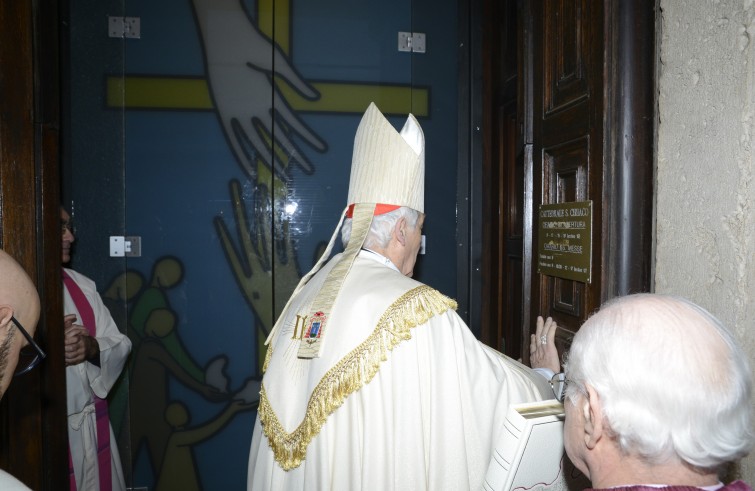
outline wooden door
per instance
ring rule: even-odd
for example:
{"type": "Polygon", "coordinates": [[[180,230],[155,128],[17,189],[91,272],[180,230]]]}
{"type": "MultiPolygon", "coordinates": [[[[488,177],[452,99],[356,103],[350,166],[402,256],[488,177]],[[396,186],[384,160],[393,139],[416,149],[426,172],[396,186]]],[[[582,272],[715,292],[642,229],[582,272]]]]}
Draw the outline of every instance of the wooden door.
{"type": "Polygon", "coordinates": [[[484,222],[483,291],[489,293],[489,302],[483,302],[483,337],[488,344],[506,347],[506,354],[528,360],[529,335],[537,315],[552,316],[560,325],[556,343],[563,352],[583,321],[611,296],[649,290],[652,234],[652,175],[655,103],[655,7],[652,2],[621,2],[617,0],[521,0],[488,4],[487,54],[491,58],[484,75],[483,113],[488,126],[485,156],[484,222]],[[538,213],[539,205],[592,200],[591,282],[581,282],[537,272],[538,213]],[[499,67],[511,67],[515,57],[517,70],[513,77],[499,67]],[[510,96],[510,86],[517,86],[516,96],[510,96]],[[516,37],[511,37],[512,23],[516,25],[516,37]],[[517,261],[521,261],[521,272],[515,271],[517,261]],[[512,117],[511,108],[516,106],[516,117],[512,117]]]}
{"type": "Polygon", "coordinates": [[[487,45],[484,63],[484,86],[487,111],[483,111],[484,125],[490,129],[483,137],[484,153],[483,208],[489,212],[489,218],[483,221],[482,242],[486,244],[483,262],[487,264],[482,273],[482,341],[516,359],[521,357],[522,331],[522,309],[523,235],[524,175],[523,135],[519,105],[521,81],[525,79],[520,74],[522,35],[518,21],[519,17],[517,0],[485,1],[483,18],[489,20],[486,31],[487,45]]]}
{"type": "Polygon", "coordinates": [[[42,310],[35,337],[47,356],[35,370],[14,379],[0,402],[0,466],[35,490],[67,490],[68,479],[67,464],[66,401],[62,319],[62,283],[60,277],[61,242],[58,158],[59,109],[58,64],[58,5],[56,0],[0,1],[0,112],[0,247],[15,258],[33,279],[40,295],[42,310]]]}
{"type": "Polygon", "coordinates": [[[600,231],[603,210],[604,138],[603,116],[605,105],[603,89],[604,3],[590,0],[551,0],[532,3],[533,31],[533,169],[532,240],[535,245],[538,240],[538,204],[593,201],[592,282],[586,283],[537,273],[537,250],[533,252],[532,262],[531,315],[541,314],[552,316],[561,328],[558,333],[558,343],[563,347],[590,313],[600,305],[602,280],[600,273],[603,244],[600,231]]]}

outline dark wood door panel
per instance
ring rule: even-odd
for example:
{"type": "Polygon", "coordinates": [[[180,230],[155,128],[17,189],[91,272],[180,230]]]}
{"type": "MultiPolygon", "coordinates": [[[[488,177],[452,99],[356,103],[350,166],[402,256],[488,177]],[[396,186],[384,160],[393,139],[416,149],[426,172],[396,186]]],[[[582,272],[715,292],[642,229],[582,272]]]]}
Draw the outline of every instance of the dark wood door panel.
{"type": "Polygon", "coordinates": [[[521,38],[522,32],[517,21],[520,4],[517,0],[483,0],[486,40],[483,57],[484,91],[488,98],[485,104],[484,132],[483,229],[482,290],[485,294],[481,300],[482,341],[517,359],[521,356],[522,318],[522,267],[524,231],[524,165],[521,144],[523,138],[519,110],[521,38]]]}
{"type": "Polygon", "coordinates": [[[575,201],[583,201],[588,199],[588,178],[590,163],[590,138],[588,134],[581,138],[552,147],[544,148],[542,158],[542,180],[543,184],[542,203],[561,203],[575,201]]]}
{"type": "Polygon", "coordinates": [[[541,311],[546,312],[556,321],[559,327],[556,338],[560,353],[567,351],[574,336],[582,323],[585,316],[584,302],[586,294],[585,283],[542,275],[540,276],[541,300],[545,304],[541,306],[541,311]]]}
{"type": "MultiPolygon", "coordinates": [[[[523,320],[523,313],[521,308],[509,308],[505,318],[507,322],[504,324],[501,343],[501,349],[513,357],[520,358],[523,333],[521,328],[523,320]]],[[[514,307],[522,305],[523,283],[522,256],[508,255],[506,262],[506,305],[514,307]]]]}
{"type": "Polygon", "coordinates": [[[590,71],[587,66],[590,61],[589,51],[591,26],[589,21],[590,11],[590,2],[586,0],[579,1],[569,0],[548,0],[548,7],[543,12],[543,36],[544,102],[544,118],[567,107],[580,103],[589,96],[589,79],[590,71]]]}

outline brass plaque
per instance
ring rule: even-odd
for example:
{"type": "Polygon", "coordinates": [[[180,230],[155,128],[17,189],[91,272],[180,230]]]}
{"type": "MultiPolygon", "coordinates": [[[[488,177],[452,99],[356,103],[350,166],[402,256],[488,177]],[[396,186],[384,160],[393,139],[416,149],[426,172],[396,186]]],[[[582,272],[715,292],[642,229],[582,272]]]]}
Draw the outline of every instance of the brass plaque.
{"type": "Polygon", "coordinates": [[[587,283],[591,283],[592,201],[552,204],[542,204],[539,208],[538,237],[538,273],[587,283]]]}

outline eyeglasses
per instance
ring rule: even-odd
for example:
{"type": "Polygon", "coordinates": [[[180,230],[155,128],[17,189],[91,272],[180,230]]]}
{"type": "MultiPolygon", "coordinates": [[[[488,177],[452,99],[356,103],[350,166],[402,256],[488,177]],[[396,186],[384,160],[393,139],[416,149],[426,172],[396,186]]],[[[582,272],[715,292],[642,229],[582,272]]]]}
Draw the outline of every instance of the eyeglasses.
{"type": "Polygon", "coordinates": [[[65,235],[66,231],[70,231],[73,234],[75,234],[75,229],[74,224],[72,219],[68,219],[70,220],[64,221],[61,220],[61,230],[63,235],[65,235]]]}
{"type": "Polygon", "coordinates": [[[552,390],[555,397],[558,401],[563,403],[566,390],[568,383],[568,379],[566,379],[565,373],[561,372],[562,373],[556,373],[549,381],[552,390]]]}
{"type": "Polygon", "coordinates": [[[46,356],[44,352],[34,340],[30,334],[26,331],[18,320],[12,316],[11,319],[18,329],[30,344],[20,351],[18,363],[13,377],[24,374],[30,371],[40,363],[46,356]]]}

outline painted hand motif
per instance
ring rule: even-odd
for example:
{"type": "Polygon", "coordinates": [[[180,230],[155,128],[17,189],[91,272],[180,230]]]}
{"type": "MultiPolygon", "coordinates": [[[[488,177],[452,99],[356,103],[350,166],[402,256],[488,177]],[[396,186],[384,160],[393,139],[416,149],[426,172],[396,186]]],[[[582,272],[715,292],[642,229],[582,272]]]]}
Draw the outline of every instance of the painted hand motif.
{"type": "Polygon", "coordinates": [[[279,231],[274,238],[272,232],[275,213],[271,211],[271,202],[263,185],[255,187],[259,197],[253,207],[257,211],[251,231],[244,200],[241,195],[241,186],[237,180],[232,180],[230,184],[231,199],[233,204],[238,240],[238,247],[232,238],[222,217],[215,217],[215,225],[237,281],[259,321],[258,325],[266,337],[272,328],[277,310],[282,307],[300,279],[293,244],[287,221],[283,221],[279,231]],[[272,271],[275,271],[276,281],[272,281],[272,271]]]}
{"type": "Polygon", "coordinates": [[[304,124],[282,97],[276,83],[284,81],[304,97],[313,100],[319,98],[319,93],[298,74],[279,47],[261,32],[243,8],[239,0],[192,0],[204,44],[205,60],[210,90],[225,136],[237,160],[250,178],[256,179],[258,158],[283,181],[287,181],[286,164],[281,159],[284,153],[289,156],[307,173],[313,172],[312,164],[293,142],[292,135],[296,134],[317,151],[324,152],[327,147],[324,141],[304,124]]]}

